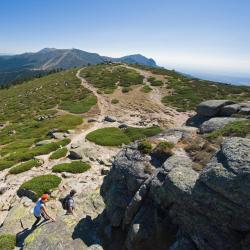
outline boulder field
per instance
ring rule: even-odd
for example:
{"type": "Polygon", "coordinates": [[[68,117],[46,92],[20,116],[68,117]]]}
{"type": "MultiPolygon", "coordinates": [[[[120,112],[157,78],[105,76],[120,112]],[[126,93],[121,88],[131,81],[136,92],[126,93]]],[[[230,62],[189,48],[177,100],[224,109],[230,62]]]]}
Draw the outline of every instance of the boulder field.
{"type": "Polygon", "coordinates": [[[187,157],[173,155],[169,158],[159,167],[152,166],[150,157],[141,154],[137,149],[136,145],[132,145],[125,148],[116,156],[111,171],[105,178],[100,191],[106,205],[105,213],[109,222],[105,230],[115,230],[119,228],[124,235],[124,249],[135,250],[146,249],[150,250],[157,249],[185,250],[200,249],[208,250],[216,249],[245,250],[250,249],[250,145],[250,139],[233,137],[226,139],[217,152],[204,169],[199,174],[191,168],[192,161],[187,157]]]}

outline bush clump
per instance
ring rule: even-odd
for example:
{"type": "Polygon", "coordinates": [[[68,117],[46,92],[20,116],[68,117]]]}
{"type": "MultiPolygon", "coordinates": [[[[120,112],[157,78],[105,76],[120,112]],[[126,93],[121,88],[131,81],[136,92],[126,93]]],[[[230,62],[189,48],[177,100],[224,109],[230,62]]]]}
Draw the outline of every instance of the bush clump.
{"type": "Polygon", "coordinates": [[[117,99],[112,99],[111,102],[113,104],[118,104],[119,102],[119,100],[117,99]]]}
{"type": "Polygon", "coordinates": [[[0,250],[13,250],[15,248],[16,244],[16,236],[11,234],[4,234],[0,235],[0,250]]]}
{"type": "Polygon", "coordinates": [[[106,146],[119,146],[123,144],[128,144],[136,140],[142,139],[153,136],[161,132],[163,130],[159,127],[153,126],[152,127],[144,128],[139,128],[129,127],[123,130],[118,128],[112,127],[98,129],[88,134],[86,137],[88,140],[93,142],[99,145],[106,146]]]}
{"type": "Polygon", "coordinates": [[[149,77],[148,80],[151,84],[151,86],[162,86],[163,84],[164,83],[160,80],[156,80],[155,77],[149,77]]]}
{"type": "Polygon", "coordinates": [[[144,138],[153,136],[161,132],[163,130],[159,127],[158,126],[154,126],[150,127],[144,128],[139,128],[129,127],[123,131],[129,137],[131,141],[139,140],[140,139],[144,139],[144,138]]]}
{"type": "Polygon", "coordinates": [[[127,93],[132,90],[130,87],[123,87],[122,89],[122,93],[127,93]]]}
{"type": "Polygon", "coordinates": [[[152,89],[150,86],[146,85],[145,86],[141,88],[141,91],[145,93],[148,93],[153,90],[152,89]]]}
{"type": "Polygon", "coordinates": [[[34,167],[38,167],[42,165],[42,161],[37,159],[34,159],[30,160],[26,162],[20,164],[10,169],[9,172],[11,174],[17,174],[28,171],[29,170],[33,168],[34,167]]]}
{"type": "Polygon", "coordinates": [[[3,159],[1,160],[0,161],[0,171],[4,170],[11,167],[17,163],[16,161],[5,160],[3,159]]]}
{"type": "Polygon", "coordinates": [[[97,100],[96,96],[92,95],[88,95],[82,99],[78,100],[79,101],[71,100],[67,100],[63,102],[60,104],[60,108],[68,111],[75,114],[79,114],[88,112],[95,104],[96,106],[97,100]]]}
{"type": "Polygon", "coordinates": [[[67,148],[61,148],[57,150],[50,155],[49,159],[53,160],[54,159],[58,159],[66,156],[67,152],[68,152],[67,148]]]}
{"type": "Polygon", "coordinates": [[[61,178],[55,175],[49,174],[48,175],[44,175],[35,177],[32,179],[26,182],[21,185],[18,191],[18,193],[23,189],[32,191],[35,195],[33,200],[37,200],[43,193],[48,192],[58,187],[61,182],[61,178]]]}
{"type": "Polygon", "coordinates": [[[145,140],[141,142],[140,142],[138,146],[138,150],[143,153],[146,154],[150,154],[152,150],[152,146],[151,143],[145,140]]]}
{"type": "Polygon", "coordinates": [[[88,140],[93,142],[99,145],[106,146],[119,146],[123,144],[128,144],[131,142],[129,138],[125,135],[121,129],[113,127],[107,127],[109,128],[104,128],[98,129],[94,131],[89,133],[86,137],[88,140]]]}
{"type": "Polygon", "coordinates": [[[22,149],[18,150],[12,154],[7,157],[6,159],[10,161],[14,161],[14,160],[18,162],[25,161],[29,160],[35,157],[35,156],[48,154],[60,148],[61,147],[65,146],[70,143],[70,139],[67,138],[60,141],[47,144],[39,146],[37,146],[27,150],[28,149],[22,149]]]}
{"type": "Polygon", "coordinates": [[[84,162],[80,161],[74,161],[70,163],[62,163],[64,164],[55,165],[53,168],[53,172],[61,173],[62,172],[67,172],[76,174],[78,173],[82,173],[90,169],[91,167],[90,165],[84,162]]]}

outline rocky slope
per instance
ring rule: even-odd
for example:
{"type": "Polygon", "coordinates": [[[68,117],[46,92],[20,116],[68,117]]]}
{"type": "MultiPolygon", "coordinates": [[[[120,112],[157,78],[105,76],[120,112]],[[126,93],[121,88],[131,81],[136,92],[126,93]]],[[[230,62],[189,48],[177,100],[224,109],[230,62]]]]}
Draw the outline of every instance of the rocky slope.
{"type": "MultiPolygon", "coordinates": [[[[83,117],[84,121],[76,127],[65,132],[50,131],[50,142],[67,138],[72,141],[65,146],[69,153],[59,159],[50,159],[51,153],[37,156],[44,164],[15,175],[10,174],[8,169],[0,170],[0,224],[0,235],[11,234],[16,236],[18,249],[106,249],[110,250],[123,249],[131,250],[144,249],[249,249],[249,162],[250,149],[249,128],[249,102],[233,103],[227,100],[212,100],[201,103],[197,109],[197,115],[193,117],[194,112],[179,112],[172,107],[165,106],[160,100],[166,95],[171,96],[168,77],[159,73],[150,71],[136,66],[135,71],[143,76],[143,85],[134,85],[128,93],[122,93],[122,87],[118,85],[112,93],[105,94],[81,74],[81,70],[74,70],[74,75],[79,82],[80,86],[93,94],[98,101],[89,111],[75,115],[83,117]],[[17,191],[22,183],[34,177],[52,173],[62,179],[60,185],[52,193],[48,208],[56,218],[56,222],[43,223],[35,230],[30,229],[34,219],[32,213],[33,203],[27,194],[23,197],[17,196],[17,191]],[[128,127],[143,128],[158,125],[163,128],[161,133],[147,139],[154,149],[143,153],[141,140],[126,146],[116,147],[100,146],[86,139],[87,134],[98,129],[111,127],[124,129],[128,127]],[[76,159],[89,163],[91,167],[88,171],[81,173],[53,173],[54,165],[71,162],[76,159]],[[66,216],[59,200],[73,188],[77,190],[76,209],[73,216],[66,216]],[[207,138],[211,131],[219,131],[236,122],[237,126],[229,129],[235,134],[212,141],[207,138]],[[141,91],[143,86],[151,87],[150,93],[141,91]],[[162,81],[162,86],[152,85],[152,76],[153,82],[162,81]],[[243,123],[244,133],[239,129],[238,122],[243,123]],[[111,102],[115,99],[120,101],[115,104],[111,102]]],[[[71,113],[56,105],[54,110],[58,116],[71,113]]],[[[16,131],[12,131],[6,135],[7,139],[16,131]]],[[[63,81],[65,87],[72,80],[63,81]]],[[[2,144],[2,151],[10,144],[2,144]]],[[[118,65],[109,65],[111,71],[118,65]]],[[[51,119],[46,116],[38,116],[42,119],[51,119]]],[[[40,141],[35,144],[44,144],[48,141],[40,141]]],[[[8,126],[6,121],[1,129],[8,126]]],[[[127,69],[132,69],[127,65],[122,66],[127,69]]],[[[29,150],[37,146],[33,144],[29,150]]]]}
{"type": "Polygon", "coordinates": [[[152,158],[143,156],[138,150],[136,146],[130,146],[120,152],[116,157],[110,172],[104,180],[101,190],[106,206],[105,212],[112,227],[123,230],[125,237],[124,244],[126,249],[204,249],[250,249],[249,240],[250,218],[249,210],[250,152],[250,140],[236,137],[227,139],[207,165],[199,174],[191,168],[192,162],[189,158],[175,155],[167,159],[161,167],[156,167],[151,164],[152,158]]]}

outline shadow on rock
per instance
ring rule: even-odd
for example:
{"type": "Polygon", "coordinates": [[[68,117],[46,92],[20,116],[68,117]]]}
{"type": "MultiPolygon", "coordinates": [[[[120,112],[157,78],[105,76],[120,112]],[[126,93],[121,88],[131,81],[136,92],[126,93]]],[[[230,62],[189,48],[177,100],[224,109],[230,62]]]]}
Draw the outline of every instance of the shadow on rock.
{"type": "Polygon", "coordinates": [[[38,228],[45,225],[46,224],[51,223],[45,220],[41,222],[35,227],[30,228],[26,228],[22,231],[18,233],[17,232],[16,239],[16,246],[22,249],[23,249],[25,239],[31,234],[38,228]]]}
{"type": "Polygon", "coordinates": [[[125,240],[125,236],[121,229],[116,229],[111,227],[108,222],[104,210],[104,212],[97,217],[93,219],[89,216],[87,216],[81,220],[79,222],[76,226],[72,235],[73,240],[74,239],[81,239],[87,246],[91,246],[96,244],[101,246],[105,250],[115,250],[120,249],[123,244],[125,240]]]}

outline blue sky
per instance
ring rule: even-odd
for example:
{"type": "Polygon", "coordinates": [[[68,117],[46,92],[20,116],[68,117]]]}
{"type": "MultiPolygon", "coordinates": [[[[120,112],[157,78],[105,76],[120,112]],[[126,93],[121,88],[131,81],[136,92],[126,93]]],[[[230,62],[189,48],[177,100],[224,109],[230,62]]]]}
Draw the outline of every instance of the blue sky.
{"type": "Polygon", "coordinates": [[[201,71],[225,74],[240,75],[250,75],[250,1],[244,0],[122,0],[0,0],[0,53],[20,53],[26,51],[36,51],[45,47],[68,48],[77,48],[110,56],[119,56],[136,53],[140,53],[153,58],[161,65],[179,70],[190,71],[201,71]]]}

